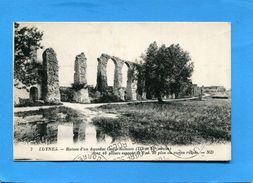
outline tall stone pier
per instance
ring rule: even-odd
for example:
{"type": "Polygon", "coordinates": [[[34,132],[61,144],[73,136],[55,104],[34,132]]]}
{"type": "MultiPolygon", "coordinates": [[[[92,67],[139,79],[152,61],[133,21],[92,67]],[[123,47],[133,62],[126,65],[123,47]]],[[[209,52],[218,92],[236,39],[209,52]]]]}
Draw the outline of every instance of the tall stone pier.
{"type": "Polygon", "coordinates": [[[114,57],[115,62],[114,79],[114,84],[113,89],[114,95],[119,96],[121,100],[125,100],[125,93],[123,88],[122,87],[122,70],[124,62],[122,60],[116,59],[114,57]]]}
{"type": "Polygon", "coordinates": [[[138,75],[137,70],[134,64],[132,63],[127,63],[128,67],[127,80],[126,97],[127,100],[137,100],[137,73],[138,75]]]}
{"type": "Polygon", "coordinates": [[[42,72],[43,70],[42,81],[42,99],[43,99],[45,103],[49,103],[56,104],[60,103],[60,97],[59,82],[58,71],[59,69],[58,64],[58,60],[57,60],[55,51],[51,48],[47,48],[43,53],[43,65],[42,72]]]}
{"type": "Polygon", "coordinates": [[[75,62],[75,66],[74,81],[75,84],[85,84],[87,83],[87,79],[86,75],[87,75],[86,71],[87,67],[87,58],[86,58],[84,53],[82,51],[82,53],[76,56],[75,62]]]}
{"type": "Polygon", "coordinates": [[[73,101],[74,101],[78,103],[90,103],[90,102],[87,85],[87,72],[86,74],[87,66],[87,62],[86,64],[87,59],[85,56],[85,55],[82,51],[82,53],[76,56],[75,60],[75,64],[74,71],[75,69],[74,78],[74,84],[73,101]]]}
{"type": "Polygon", "coordinates": [[[108,61],[110,58],[111,57],[105,54],[103,54],[98,58],[97,59],[98,63],[97,70],[97,86],[96,86],[98,91],[102,92],[100,93],[106,92],[108,87],[107,78],[107,65],[108,61]]]}

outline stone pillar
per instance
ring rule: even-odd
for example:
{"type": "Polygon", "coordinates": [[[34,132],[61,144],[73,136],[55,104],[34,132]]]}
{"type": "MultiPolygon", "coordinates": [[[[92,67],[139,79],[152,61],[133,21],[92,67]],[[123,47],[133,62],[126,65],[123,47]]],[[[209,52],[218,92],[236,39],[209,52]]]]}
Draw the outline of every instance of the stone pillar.
{"type": "Polygon", "coordinates": [[[96,86],[98,91],[102,92],[100,93],[106,92],[108,87],[107,80],[107,63],[110,57],[108,55],[104,54],[103,54],[99,57],[101,58],[97,58],[98,63],[97,70],[97,86],[96,86]]]}
{"type": "Polygon", "coordinates": [[[114,84],[113,88],[114,94],[115,95],[121,98],[121,100],[125,100],[124,88],[123,90],[122,85],[122,68],[124,63],[125,62],[121,60],[116,58],[112,58],[115,62],[114,80],[114,84]]]}
{"type": "Polygon", "coordinates": [[[87,83],[87,79],[86,75],[87,75],[86,71],[87,67],[87,62],[86,64],[87,58],[86,59],[85,55],[82,51],[82,53],[76,56],[75,62],[75,66],[74,81],[75,84],[85,84],[87,83]]]}
{"type": "Polygon", "coordinates": [[[137,100],[137,91],[136,93],[137,87],[137,70],[134,65],[135,64],[129,63],[128,64],[128,69],[127,80],[126,97],[129,100],[137,100]]]}
{"type": "Polygon", "coordinates": [[[87,85],[87,79],[86,74],[87,64],[86,62],[87,60],[84,53],[82,52],[81,54],[77,55],[75,60],[75,64],[74,71],[75,69],[74,78],[74,86],[77,86],[75,87],[74,88],[73,97],[73,101],[80,103],[90,103],[88,90],[87,85]]]}
{"type": "Polygon", "coordinates": [[[42,84],[42,99],[43,99],[45,103],[49,103],[56,104],[60,103],[60,93],[59,86],[58,69],[59,71],[58,62],[56,56],[56,54],[52,48],[47,48],[43,53],[43,69],[42,84]]]}

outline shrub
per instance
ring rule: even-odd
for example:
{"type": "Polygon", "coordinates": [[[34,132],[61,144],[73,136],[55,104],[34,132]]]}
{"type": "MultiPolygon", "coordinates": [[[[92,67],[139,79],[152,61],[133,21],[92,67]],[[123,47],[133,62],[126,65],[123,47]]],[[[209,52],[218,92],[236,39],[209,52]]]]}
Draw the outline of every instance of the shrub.
{"type": "Polygon", "coordinates": [[[123,100],[119,97],[113,94],[108,93],[104,93],[100,98],[93,100],[94,103],[103,103],[118,102],[123,102],[123,100]]]}
{"type": "Polygon", "coordinates": [[[88,85],[85,83],[72,83],[71,86],[72,84],[72,89],[76,91],[80,90],[81,89],[86,88],[84,89],[88,88],[88,85]]]}

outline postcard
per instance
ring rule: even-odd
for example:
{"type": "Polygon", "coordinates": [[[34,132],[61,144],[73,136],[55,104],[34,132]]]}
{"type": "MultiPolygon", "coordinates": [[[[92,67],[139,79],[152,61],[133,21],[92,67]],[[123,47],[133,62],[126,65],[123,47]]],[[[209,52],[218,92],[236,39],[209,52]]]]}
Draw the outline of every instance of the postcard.
{"type": "Polygon", "coordinates": [[[224,22],[14,22],[13,28],[13,160],[18,161],[231,161],[231,30],[230,23],[224,22]]]}

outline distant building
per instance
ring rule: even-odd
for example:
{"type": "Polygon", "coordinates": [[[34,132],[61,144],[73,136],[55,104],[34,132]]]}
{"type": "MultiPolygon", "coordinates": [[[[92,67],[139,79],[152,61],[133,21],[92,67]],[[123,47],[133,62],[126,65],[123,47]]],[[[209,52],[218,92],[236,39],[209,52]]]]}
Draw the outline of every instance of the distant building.
{"type": "Polygon", "coordinates": [[[230,98],[230,92],[225,89],[225,87],[221,86],[207,86],[203,87],[203,93],[208,94],[210,97],[218,99],[226,99],[230,98]]]}
{"type": "Polygon", "coordinates": [[[202,88],[204,93],[211,93],[220,92],[224,92],[227,90],[222,86],[205,86],[202,88]]]}

